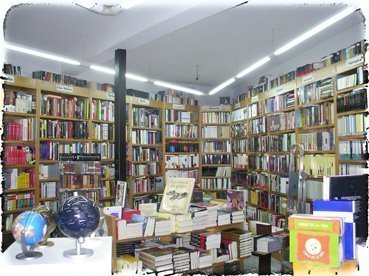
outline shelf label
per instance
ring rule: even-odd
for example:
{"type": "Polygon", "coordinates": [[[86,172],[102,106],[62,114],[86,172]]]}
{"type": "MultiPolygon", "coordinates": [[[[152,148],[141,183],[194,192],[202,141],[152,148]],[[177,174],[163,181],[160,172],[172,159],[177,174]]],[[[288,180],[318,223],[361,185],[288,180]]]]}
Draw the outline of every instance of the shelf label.
{"type": "Polygon", "coordinates": [[[185,109],[185,105],[175,104],[173,104],[173,109],[185,110],[183,109],[185,109]]]}
{"type": "Polygon", "coordinates": [[[302,78],[302,84],[304,84],[310,82],[314,80],[314,75],[312,74],[308,74],[310,75],[307,75],[303,77],[302,78]]]}
{"type": "Polygon", "coordinates": [[[220,106],[210,106],[209,108],[208,106],[208,111],[218,111],[222,110],[222,107],[220,106]]]}
{"type": "Polygon", "coordinates": [[[284,91],[284,86],[280,86],[276,88],[276,92],[279,93],[284,91]]]}
{"type": "Polygon", "coordinates": [[[255,95],[257,96],[253,96],[251,99],[252,104],[253,103],[258,102],[258,95],[255,95]]]}
{"type": "Polygon", "coordinates": [[[111,100],[115,100],[115,94],[113,93],[107,93],[107,98],[111,100]]]}
{"type": "Polygon", "coordinates": [[[358,55],[352,58],[346,60],[346,67],[349,67],[361,64],[362,62],[363,64],[364,58],[362,54],[360,55],[358,55]]]}
{"type": "Polygon", "coordinates": [[[240,103],[236,103],[235,106],[236,110],[238,108],[240,108],[240,103]]]}
{"type": "Polygon", "coordinates": [[[145,105],[149,105],[149,100],[148,99],[140,98],[138,100],[139,105],[140,104],[145,105]]]}
{"type": "Polygon", "coordinates": [[[6,79],[5,82],[10,83],[14,83],[15,80],[14,75],[5,75],[6,79]]]}
{"type": "Polygon", "coordinates": [[[74,93],[73,92],[73,87],[71,86],[61,85],[57,84],[56,86],[56,90],[62,92],[74,93]]]}

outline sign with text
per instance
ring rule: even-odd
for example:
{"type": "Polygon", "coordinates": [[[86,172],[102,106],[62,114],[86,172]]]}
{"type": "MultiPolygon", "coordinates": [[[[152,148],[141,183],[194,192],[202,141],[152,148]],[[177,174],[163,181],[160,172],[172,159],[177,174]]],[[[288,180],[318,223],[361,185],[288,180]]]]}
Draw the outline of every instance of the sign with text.
{"type": "Polygon", "coordinates": [[[73,93],[73,87],[71,86],[61,85],[57,84],[56,86],[56,90],[62,92],[73,93]]]}
{"type": "Polygon", "coordinates": [[[184,110],[185,109],[185,105],[175,104],[173,104],[173,109],[184,110]]]}
{"type": "Polygon", "coordinates": [[[258,102],[258,95],[257,95],[255,96],[254,96],[251,98],[251,102],[254,103],[258,102]]]}
{"type": "Polygon", "coordinates": [[[302,84],[305,84],[309,82],[314,81],[314,75],[312,74],[308,74],[310,75],[307,75],[303,77],[302,78],[302,84]]]}
{"type": "Polygon", "coordinates": [[[140,104],[145,105],[149,105],[150,101],[148,99],[140,98],[138,100],[139,105],[140,104]]]}
{"type": "Polygon", "coordinates": [[[361,64],[362,62],[363,64],[364,59],[363,55],[359,55],[357,56],[356,56],[352,58],[346,60],[346,67],[349,67],[361,64]]]}
{"type": "Polygon", "coordinates": [[[115,100],[115,94],[113,93],[107,93],[107,99],[111,100],[115,100]]]}

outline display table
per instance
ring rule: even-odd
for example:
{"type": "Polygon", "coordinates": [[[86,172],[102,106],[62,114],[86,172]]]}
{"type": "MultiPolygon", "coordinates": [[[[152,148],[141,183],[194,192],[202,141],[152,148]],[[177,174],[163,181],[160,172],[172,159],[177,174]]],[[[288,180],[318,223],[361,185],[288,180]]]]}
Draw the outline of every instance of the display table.
{"type": "Polygon", "coordinates": [[[76,276],[111,276],[112,274],[111,270],[112,250],[112,241],[111,237],[101,237],[99,238],[94,238],[91,240],[86,239],[86,243],[83,244],[82,247],[92,249],[95,253],[90,257],[78,260],[63,257],[63,251],[70,249],[75,247],[75,240],[67,238],[54,238],[48,239],[56,244],[52,247],[35,250],[43,253],[43,257],[33,260],[19,260],[14,257],[21,252],[21,244],[15,241],[4,253],[0,254],[0,275],[19,275],[36,276],[49,275],[53,276],[57,275],[76,276]]]}

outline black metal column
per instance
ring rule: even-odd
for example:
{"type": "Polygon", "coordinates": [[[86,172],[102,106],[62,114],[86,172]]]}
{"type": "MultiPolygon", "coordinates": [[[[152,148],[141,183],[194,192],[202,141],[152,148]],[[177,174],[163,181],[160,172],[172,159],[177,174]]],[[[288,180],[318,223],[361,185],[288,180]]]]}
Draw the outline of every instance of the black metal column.
{"type": "Polygon", "coordinates": [[[115,50],[115,77],[114,82],[115,104],[115,168],[115,180],[127,181],[126,180],[126,119],[128,115],[126,113],[126,76],[125,78],[126,71],[126,50],[120,49],[115,50]]]}

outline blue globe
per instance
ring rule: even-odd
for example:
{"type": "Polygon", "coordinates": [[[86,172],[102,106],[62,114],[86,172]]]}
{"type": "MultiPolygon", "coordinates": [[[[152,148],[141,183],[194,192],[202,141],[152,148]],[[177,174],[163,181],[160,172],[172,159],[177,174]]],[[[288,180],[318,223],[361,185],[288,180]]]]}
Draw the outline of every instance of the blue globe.
{"type": "Polygon", "coordinates": [[[27,211],[18,215],[14,221],[12,225],[12,232],[13,236],[16,241],[21,242],[21,235],[23,230],[25,234],[25,242],[27,246],[31,246],[36,244],[42,240],[46,233],[47,229],[46,221],[41,215],[36,212],[32,211],[27,211]]]}
{"type": "Polygon", "coordinates": [[[87,198],[83,196],[74,196],[69,198],[64,202],[59,211],[56,219],[58,226],[60,230],[65,236],[73,238],[79,238],[88,236],[97,229],[99,223],[100,217],[99,210],[97,206],[95,206],[93,202],[87,198]]]}

